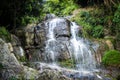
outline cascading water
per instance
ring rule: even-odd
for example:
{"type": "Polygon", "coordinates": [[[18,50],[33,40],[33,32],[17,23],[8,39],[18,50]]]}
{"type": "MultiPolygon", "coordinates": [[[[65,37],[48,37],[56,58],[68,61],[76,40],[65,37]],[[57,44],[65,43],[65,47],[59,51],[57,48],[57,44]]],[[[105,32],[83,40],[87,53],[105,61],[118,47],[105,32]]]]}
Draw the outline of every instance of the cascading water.
{"type": "Polygon", "coordinates": [[[96,68],[96,66],[95,59],[93,55],[94,55],[90,49],[90,45],[85,43],[85,42],[89,43],[87,41],[82,38],[78,36],[79,26],[77,25],[73,22],[71,22],[70,29],[71,35],[69,40],[58,40],[56,39],[55,28],[58,28],[62,26],[66,25],[65,19],[58,18],[54,18],[56,19],[53,19],[46,24],[47,25],[49,29],[48,28],[47,38],[45,50],[46,55],[45,60],[48,62],[58,64],[57,62],[59,53],[60,52],[58,48],[62,48],[62,45],[61,47],[57,47],[60,46],[56,43],[61,43],[61,42],[67,45],[68,50],[70,57],[74,62],[76,65],[75,64],[75,69],[80,70],[91,70],[96,68]]]}
{"type": "Polygon", "coordinates": [[[46,55],[46,59],[44,59],[48,62],[51,62],[55,64],[57,60],[58,51],[57,46],[58,48],[56,37],[55,39],[54,29],[55,27],[59,27],[59,25],[61,25],[61,26],[67,23],[63,23],[65,22],[64,19],[61,19],[57,18],[55,19],[54,19],[48,23],[45,25],[47,25],[49,29],[48,30],[47,38],[45,50],[46,55]],[[59,24],[60,23],[61,23],[63,24],[59,24]]]}
{"type": "Polygon", "coordinates": [[[71,44],[71,49],[72,47],[71,51],[72,55],[71,53],[72,56],[70,57],[74,58],[76,64],[76,68],[79,70],[88,70],[95,69],[96,63],[95,65],[95,60],[93,56],[91,49],[90,51],[90,46],[85,43],[85,40],[78,36],[78,29],[79,31],[78,27],[79,28],[78,24],[77,26],[76,23],[72,22],[71,29],[71,33],[72,35],[70,40],[71,44]]]}
{"type": "Polygon", "coordinates": [[[56,42],[56,40],[54,36],[54,28],[55,28],[57,24],[56,20],[52,20],[54,21],[49,22],[48,27],[49,25],[48,34],[47,35],[48,39],[46,43],[47,44],[45,48],[46,54],[46,59],[47,61],[50,60],[48,61],[52,60],[52,62],[55,62],[55,54],[54,47],[56,46],[53,46],[54,42],[56,42]],[[49,52],[49,53],[48,54],[48,52],[49,52]]]}

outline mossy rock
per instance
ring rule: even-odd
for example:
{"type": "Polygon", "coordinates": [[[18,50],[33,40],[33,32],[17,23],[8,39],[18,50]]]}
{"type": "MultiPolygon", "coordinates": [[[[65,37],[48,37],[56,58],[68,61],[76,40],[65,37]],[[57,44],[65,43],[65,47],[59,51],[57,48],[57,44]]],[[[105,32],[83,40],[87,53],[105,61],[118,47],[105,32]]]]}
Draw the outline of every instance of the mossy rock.
{"type": "Polygon", "coordinates": [[[106,51],[102,59],[102,63],[107,67],[109,66],[116,67],[120,67],[120,52],[115,50],[109,50],[111,51],[106,51]]]}

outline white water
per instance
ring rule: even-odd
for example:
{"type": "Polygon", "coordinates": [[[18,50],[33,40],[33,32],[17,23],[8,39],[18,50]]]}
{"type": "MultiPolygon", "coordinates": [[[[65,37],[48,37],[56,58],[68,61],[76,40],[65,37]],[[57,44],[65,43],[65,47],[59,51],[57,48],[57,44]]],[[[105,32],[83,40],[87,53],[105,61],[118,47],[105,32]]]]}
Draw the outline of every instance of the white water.
{"type": "Polygon", "coordinates": [[[57,18],[55,19],[54,19],[48,23],[48,27],[49,26],[47,37],[49,39],[46,41],[46,45],[45,49],[46,53],[46,60],[48,60],[52,61],[52,64],[56,64],[56,60],[57,52],[55,50],[56,45],[55,47],[56,44],[54,43],[57,42],[55,38],[54,30],[55,26],[56,28],[57,26],[61,21],[62,23],[64,19],[61,19],[57,18]]]}
{"type": "Polygon", "coordinates": [[[70,57],[74,58],[76,64],[76,68],[79,70],[88,70],[95,69],[96,64],[95,63],[95,57],[94,59],[91,49],[90,51],[90,46],[88,45],[84,42],[85,40],[80,37],[78,37],[78,30],[79,26],[77,25],[75,24],[77,23],[72,22],[71,30],[72,36],[70,41],[72,45],[71,44],[72,50],[71,48],[72,53],[71,51],[72,55],[71,53],[72,56],[70,57]]]}
{"type": "MultiPolygon", "coordinates": [[[[78,34],[79,26],[77,25],[73,22],[70,24],[73,24],[69,27],[71,28],[71,37],[69,41],[70,45],[67,46],[69,51],[69,56],[70,54],[71,59],[73,59],[75,64],[76,64],[75,69],[80,70],[91,70],[96,68],[96,66],[95,59],[93,55],[94,55],[90,49],[90,45],[86,43],[90,43],[86,41],[82,38],[77,36],[79,35],[78,34]]],[[[55,18],[54,20],[53,18],[53,20],[49,22],[48,26],[49,28],[47,36],[48,40],[47,38],[45,50],[46,52],[46,56],[45,60],[48,62],[52,63],[53,64],[58,64],[57,61],[57,55],[59,54],[56,50],[56,49],[57,44],[56,43],[57,41],[55,37],[54,30],[57,27],[59,27],[59,25],[63,25],[67,23],[63,23],[65,22],[64,19],[55,18]],[[62,23],[64,24],[60,24],[60,22],[62,23]]]]}

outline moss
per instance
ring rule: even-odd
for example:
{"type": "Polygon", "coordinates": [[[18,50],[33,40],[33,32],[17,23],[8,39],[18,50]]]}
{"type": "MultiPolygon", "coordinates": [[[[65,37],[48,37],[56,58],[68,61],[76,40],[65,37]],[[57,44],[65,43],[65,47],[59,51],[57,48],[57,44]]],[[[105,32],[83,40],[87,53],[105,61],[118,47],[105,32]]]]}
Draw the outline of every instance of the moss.
{"type": "Polygon", "coordinates": [[[67,60],[61,61],[59,62],[60,66],[69,68],[73,68],[75,65],[73,60],[69,59],[67,60]]]}
{"type": "Polygon", "coordinates": [[[111,51],[106,51],[102,59],[102,63],[106,66],[110,66],[119,67],[120,65],[120,52],[115,50],[109,50],[111,51]]]}

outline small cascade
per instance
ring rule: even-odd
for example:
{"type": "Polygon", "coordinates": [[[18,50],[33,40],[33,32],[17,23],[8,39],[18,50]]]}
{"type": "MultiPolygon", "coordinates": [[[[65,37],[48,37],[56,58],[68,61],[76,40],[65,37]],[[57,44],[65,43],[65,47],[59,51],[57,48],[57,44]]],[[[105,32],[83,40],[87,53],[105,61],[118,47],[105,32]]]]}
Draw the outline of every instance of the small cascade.
{"type": "Polygon", "coordinates": [[[57,18],[55,19],[54,19],[51,21],[47,23],[47,25],[49,28],[47,34],[48,32],[47,37],[47,38],[45,50],[46,55],[45,60],[48,62],[50,62],[54,64],[57,62],[58,49],[57,51],[58,48],[56,47],[58,47],[56,38],[55,37],[54,29],[55,27],[59,27],[59,24],[61,26],[65,24],[64,21],[65,23],[64,19],[61,19],[57,18]],[[61,23],[63,24],[60,24],[61,23]]]}
{"type": "Polygon", "coordinates": [[[78,36],[78,32],[79,28],[78,30],[79,26],[77,25],[75,24],[77,23],[72,22],[71,29],[71,33],[72,35],[70,40],[71,44],[70,48],[71,46],[71,49],[70,50],[72,54],[71,53],[71,58],[74,58],[76,64],[76,68],[79,70],[90,70],[95,69],[96,65],[95,63],[95,59],[91,50],[90,49],[90,45],[89,45],[85,43],[86,41],[82,38],[78,36]]]}

